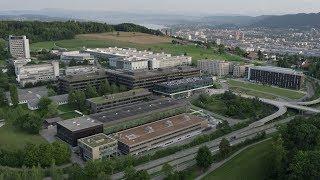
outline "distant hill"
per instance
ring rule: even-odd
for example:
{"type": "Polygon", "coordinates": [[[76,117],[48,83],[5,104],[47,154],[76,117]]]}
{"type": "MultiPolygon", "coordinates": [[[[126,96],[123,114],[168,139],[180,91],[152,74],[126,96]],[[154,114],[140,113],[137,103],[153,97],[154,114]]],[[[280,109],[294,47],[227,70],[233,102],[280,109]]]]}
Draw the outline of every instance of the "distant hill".
{"type": "Polygon", "coordinates": [[[74,19],[59,17],[53,17],[44,15],[30,14],[22,14],[20,15],[0,15],[0,20],[20,21],[41,21],[45,22],[60,21],[66,21],[71,20],[84,21],[79,19],[74,19]]]}
{"type": "Polygon", "coordinates": [[[250,24],[251,27],[258,27],[277,28],[296,28],[315,27],[320,27],[320,13],[313,13],[307,14],[302,13],[298,14],[294,14],[275,16],[260,16],[260,20],[257,21],[250,24]]]}

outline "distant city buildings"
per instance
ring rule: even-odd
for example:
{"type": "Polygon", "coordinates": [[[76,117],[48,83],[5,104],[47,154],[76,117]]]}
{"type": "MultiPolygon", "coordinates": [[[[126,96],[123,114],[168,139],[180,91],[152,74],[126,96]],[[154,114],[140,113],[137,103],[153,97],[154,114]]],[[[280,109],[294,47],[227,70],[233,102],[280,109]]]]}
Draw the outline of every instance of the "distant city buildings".
{"type": "Polygon", "coordinates": [[[16,65],[15,72],[16,70],[16,79],[20,84],[20,85],[24,87],[27,83],[35,84],[39,82],[54,81],[59,77],[59,62],[55,61],[50,62],[52,63],[41,64],[29,65],[16,65]]]}
{"type": "Polygon", "coordinates": [[[294,69],[276,67],[266,66],[256,66],[254,67],[250,67],[248,71],[248,80],[260,83],[265,84],[276,86],[284,88],[299,90],[302,86],[304,82],[304,74],[301,72],[293,70],[294,69]]]}
{"type": "Polygon", "coordinates": [[[9,47],[11,56],[15,59],[30,59],[30,54],[29,41],[26,36],[16,36],[10,35],[9,38],[9,47]]]}

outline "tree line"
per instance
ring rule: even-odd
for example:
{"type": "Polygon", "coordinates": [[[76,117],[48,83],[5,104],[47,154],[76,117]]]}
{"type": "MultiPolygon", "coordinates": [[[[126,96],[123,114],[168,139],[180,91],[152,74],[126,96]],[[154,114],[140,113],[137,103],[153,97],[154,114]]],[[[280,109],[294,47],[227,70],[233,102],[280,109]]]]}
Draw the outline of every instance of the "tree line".
{"type": "Polygon", "coordinates": [[[279,127],[279,134],[273,138],[272,150],[270,156],[270,179],[313,179],[319,179],[320,175],[320,115],[316,115],[311,117],[298,117],[293,120],[286,125],[279,127]]]}
{"type": "Polygon", "coordinates": [[[73,39],[77,34],[94,33],[98,33],[118,31],[133,32],[138,32],[157,35],[163,35],[160,31],[149,29],[145,27],[138,25],[130,23],[125,23],[116,25],[112,25],[104,23],[92,22],[78,22],[74,21],[58,22],[51,22],[29,21],[0,21],[0,37],[7,40],[9,35],[26,35],[30,39],[31,43],[43,41],[52,41],[66,39],[73,39]]]}

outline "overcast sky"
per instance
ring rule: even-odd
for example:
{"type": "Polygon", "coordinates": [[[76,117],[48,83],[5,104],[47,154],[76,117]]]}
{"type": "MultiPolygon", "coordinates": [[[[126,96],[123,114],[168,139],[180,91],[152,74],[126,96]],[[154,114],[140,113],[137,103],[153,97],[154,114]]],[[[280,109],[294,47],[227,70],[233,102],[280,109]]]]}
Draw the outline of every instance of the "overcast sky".
{"type": "Polygon", "coordinates": [[[128,11],[132,12],[141,11],[166,12],[182,13],[205,14],[238,14],[249,15],[272,14],[298,13],[301,12],[320,12],[320,0],[0,0],[0,10],[37,10],[47,8],[61,8],[65,9],[88,10],[122,11],[128,11]]]}

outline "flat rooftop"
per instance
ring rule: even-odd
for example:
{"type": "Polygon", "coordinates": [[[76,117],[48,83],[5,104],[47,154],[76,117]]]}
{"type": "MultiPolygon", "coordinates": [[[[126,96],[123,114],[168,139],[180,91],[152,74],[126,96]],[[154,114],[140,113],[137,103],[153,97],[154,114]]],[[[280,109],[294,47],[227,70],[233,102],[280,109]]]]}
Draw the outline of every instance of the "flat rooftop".
{"type": "Polygon", "coordinates": [[[140,116],[147,113],[150,113],[158,111],[160,112],[164,110],[169,108],[171,109],[175,107],[182,106],[186,105],[186,102],[183,100],[175,100],[168,98],[163,98],[161,99],[153,100],[148,102],[144,102],[136,103],[135,104],[103,112],[90,115],[90,117],[106,124],[114,122],[123,119],[140,116]]]}
{"type": "Polygon", "coordinates": [[[254,67],[250,67],[250,69],[254,69],[258,70],[267,71],[279,73],[288,74],[299,75],[303,75],[303,72],[294,70],[289,68],[285,68],[270,66],[252,66],[254,67]]]}
{"type": "Polygon", "coordinates": [[[80,139],[78,141],[92,148],[98,147],[106,144],[117,142],[117,140],[110,137],[102,133],[98,134],[91,136],[80,139]]]}
{"type": "Polygon", "coordinates": [[[89,117],[90,116],[81,116],[83,117],[79,117],[63,121],[56,123],[62,126],[71,131],[76,131],[93,127],[100,125],[102,125],[102,123],[89,117]]]}
{"type": "Polygon", "coordinates": [[[88,99],[86,100],[88,101],[97,104],[101,104],[118,100],[123,99],[128,99],[128,98],[136,96],[151,95],[151,91],[150,93],[147,89],[140,88],[142,89],[134,89],[132,90],[119,93],[107,95],[99,97],[88,99]]]}
{"type": "Polygon", "coordinates": [[[90,80],[98,78],[105,78],[107,77],[104,71],[102,71],[100,72],[90,73],[86,74],[78,75],[80,74],[74,75],[68,75],[60,77],[60,79],[67,81],[74,82],[81,81],[90,80]]]}
{"type": "Polygon", "coordinates": [[[187,84],[190,84],[202,81],[211,80],[213,83],[213,81],[212,77],[191,77],[193,78],[188,78],[177,80],[166,82],[164,82],[157,85],[162,86],[173,87],[187,84]]]}
{"type": "Polygon", "coordinates": [[[189,66],[178,66],[180,67],[165,68],[154,70],[137,70],[133,71],[117,70],[107,70],[107,73],[114,74],[127,77],[130,78],[136,78],[151,77],[155,77],[163,75],[168,75],[173,73],[186,72],[199,71],[199,75],[200,73],[200,69],[189,66]]]}
{"type": "Polygon", "coordinates": [[[168,135],[180,130],[193,126],[197,124],[205,122],[206,120],[197,116],[189,114],[183,114],[168,118],[151,123],[140,126],[123,131],[122,131],[118,133],[119,141],[130,146],[132,146],[153,140],[154,139],[168,135]]]}

